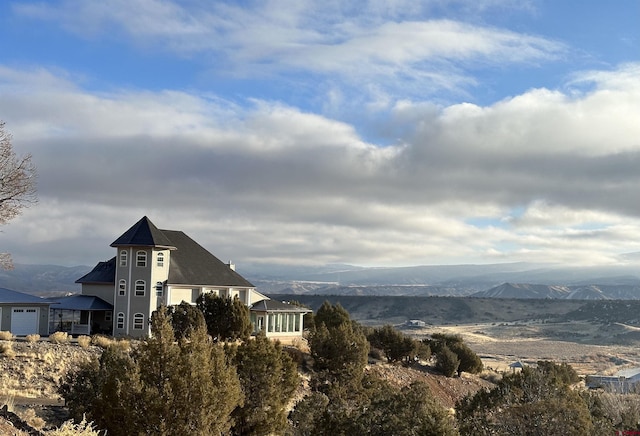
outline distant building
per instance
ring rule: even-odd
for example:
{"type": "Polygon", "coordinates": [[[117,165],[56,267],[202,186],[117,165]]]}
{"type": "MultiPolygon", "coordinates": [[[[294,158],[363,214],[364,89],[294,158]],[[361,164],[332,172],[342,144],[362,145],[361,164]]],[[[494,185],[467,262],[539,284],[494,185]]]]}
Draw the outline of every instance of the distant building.
{"type": "Polygon", "coordinates": [[[510,364],[509,367],[514,373],[517,372],[522,371],[522,370],[525,366],[521,361],[517,361],[510,364]]]}
{"type": "Polygon", "coordinates": [[[640,391],[640,368],[630,368],[632,369],[621,370],[617,374],[612,376],[596,375],[589,375],[586,379],[586,386],[593,389],[601,388],[607,391],[617,393],[632,393],[640,391]]]}
{"type": "Polygon", "coordinates": [[[426,326],[426,322],[421,320],[417,320],[413,319],[415,320],[409,320],[404,324],[408,327],[412,327],[416,328],[420,327],[424,327],[426,326]]]}

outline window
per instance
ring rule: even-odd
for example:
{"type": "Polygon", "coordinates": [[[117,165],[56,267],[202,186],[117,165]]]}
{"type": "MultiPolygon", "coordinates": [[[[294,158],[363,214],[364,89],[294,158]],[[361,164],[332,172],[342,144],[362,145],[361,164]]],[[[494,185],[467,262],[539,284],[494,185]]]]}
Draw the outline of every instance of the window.
{"type": "Polygon", "coordinates": [[[127,265],[127,252],[126,250],[122,250],[121,252],[120,250],[120,266],[122,267],[126,267],[127,265]]]}
{"type": "Polygon", "coordinates": [[[146,290],[146,284],[144,280],[136,280],[135,285],[135,296],[145,296],[146,290]]]}
{"type": "Polygon", "coordinates": [[[124,329],[125,322],[125,318],[124,313],[120,312],[117,316],[117,323],[116,328],[119,329],[124,329]]]}
{"type": "Polygon", "coordinates": [[[137,251],[136,260],[136,266],[139,267],[146,267],[147,261],[147,254],[146,252],[141,250],[142,251],[137,251]]]}
{"type": "Polygon", "coordinates": [[[294,330],[297,332],[301,331],[300,330],[300,315],[299,313],[294,315],[294,330]]]}
{"type": "Polygon", "coordinates": [[[163,295],[163,286],[162,282],[157,282],[156,285],[156,296],[158,297],[162,297],[163,295]]]}
{"type": "Polygon", "coordinates": [[[275,318],[274,314],[269,314],[271,315],[267,315],[268,321],[268,332],[273,332],[274,330],[275,322],[274,324],[275,318]]]}
{"type": "Polygon", "coordinates": [[[288,324],[287,332],[293,332],[294,330],[294,315],[292,314],[287,314],[288,324]]]}
{"type": "Polygon", "coordinates": [[[119,296],[125,296],[126,294],[126,280],[122,279],[119,281],[118,292],[119,296]]]}
{"type": "Polygon", "coordinates": [[[104,316],[104,320],[107,321],[111,321],[112,319],[112,311],[106,311],[104,316]]]}
{"type": "Polygon", "coordinates": [[[135,313],[133,319],[133,329],[138,330],[142,330],[144,327],[144,314],[140,313],[135,313]]]}
{"type": "Polygon", "coordinates": [[[164,267],[164,253],[161,253],[161,252],[157,254],[157,267],[164,267]]]}

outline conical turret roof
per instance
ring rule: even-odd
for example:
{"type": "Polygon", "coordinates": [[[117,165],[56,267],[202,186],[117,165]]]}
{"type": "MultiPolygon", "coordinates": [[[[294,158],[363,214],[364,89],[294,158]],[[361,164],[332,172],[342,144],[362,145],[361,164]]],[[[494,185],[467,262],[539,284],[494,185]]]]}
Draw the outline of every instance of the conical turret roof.
{"type": "Polygon", "coordinates": [[[131,227],[111,244],[112,247],[127,246],[135,246],[158,247],[172,249],[176,248],[162,231],[157,228],[145,215],[144,217],[131,227]]]}

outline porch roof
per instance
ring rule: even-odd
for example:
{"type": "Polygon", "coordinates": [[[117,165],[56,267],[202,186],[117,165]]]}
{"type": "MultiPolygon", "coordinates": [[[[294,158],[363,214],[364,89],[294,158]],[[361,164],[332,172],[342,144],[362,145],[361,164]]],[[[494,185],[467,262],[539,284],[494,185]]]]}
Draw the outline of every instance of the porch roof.
{"type": "Polygon", "coordinates": [[[71,310],[98,311],[105,311],[113,310],[113,305],[95,296],[77,294],[72,296],[49,298],[48,300],[54,303],[58,303],[53,307],[54,309],[71,310]]]}

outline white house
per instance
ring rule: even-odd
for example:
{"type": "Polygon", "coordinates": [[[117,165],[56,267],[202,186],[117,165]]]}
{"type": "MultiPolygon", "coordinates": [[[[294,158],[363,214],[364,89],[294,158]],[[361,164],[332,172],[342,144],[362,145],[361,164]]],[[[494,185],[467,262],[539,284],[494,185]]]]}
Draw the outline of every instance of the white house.
{"type": "MultiPolygon", "coordinates": [[[[224,263],[181,231],[160,230],[145,216],[114,241],[111,245],[116,251],[116,256],[108,261],[98,263],[92,271],[76,281],[82,285],[82,294],[97,297],[112,305],[111,330],[114,336],[144,337],[150,333],[149,322],[152,312],[162,305],[177,305],[184,301],[194,305],[199,296],[205,293],[213,293],[222,297],[238,298],[250,308],[254,332],[264,330],[268,337],[288,339],[302,335],[302,318],[309,310],[295,306],[278,304],[276,310],[268,297],[258,292],[253,284],[236,272],[233,265],[224,263]]],[[[94,319],[101,319],[100,314],[94,313],[94,319]]]]}

